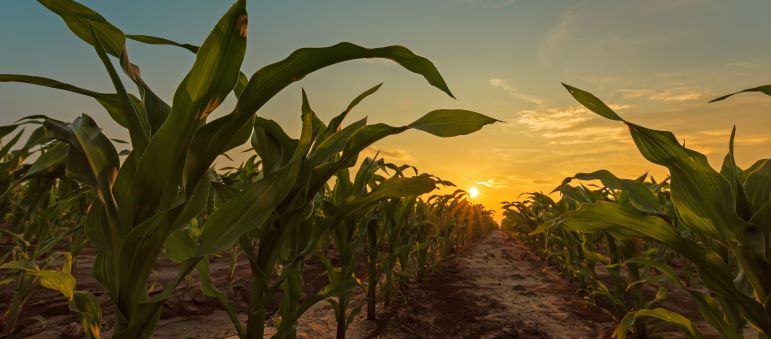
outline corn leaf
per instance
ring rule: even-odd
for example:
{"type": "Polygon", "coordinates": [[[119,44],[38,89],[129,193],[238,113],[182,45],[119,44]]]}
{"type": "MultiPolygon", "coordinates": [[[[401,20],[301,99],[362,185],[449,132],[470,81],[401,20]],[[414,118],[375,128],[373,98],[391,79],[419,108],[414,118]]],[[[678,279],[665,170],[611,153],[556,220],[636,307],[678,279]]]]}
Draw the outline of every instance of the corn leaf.
{"type": "Polygon", "coordinates": [[[680,329],[689,339],[700,339],[705,337],[698,331],[691,321],[687,318],[678,313],[662,308],[656,308],[654,309],[642,309],[628,313],[620,322],[616,330],[617,339],[623,339],[627,338],[627,334],[637,320],[646,317],[659,319],[680,329]]]}
{"type": "Polygon", "coordinates": [[[751,92],[759,92],[771,96],[771,85],[765,85],[761,86],[747,89],[719,97],[708,102],[710,103],[724,100],[728,98],[737,94],[751,92]]]}
{"type": "Polygon", "coordinates": [[[470,111],[454,109],[455,110],[436,110],[428,113],[419,119],[408,125],[409,127],[424,131],[437,136],[444,137],[450,137],[468,134],[477,131],[487,124],[491,124],[500,121],[481,114],[470,111]]]}

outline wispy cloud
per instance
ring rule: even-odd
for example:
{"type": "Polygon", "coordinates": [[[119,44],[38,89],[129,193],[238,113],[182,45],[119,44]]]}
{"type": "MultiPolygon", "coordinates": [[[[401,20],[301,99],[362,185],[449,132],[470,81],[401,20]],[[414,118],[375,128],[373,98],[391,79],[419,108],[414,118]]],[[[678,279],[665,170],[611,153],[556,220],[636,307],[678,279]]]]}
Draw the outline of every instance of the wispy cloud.
{"type": "Polygon", "coordinates": [[[483,186],[494,190],[501,189],[510,188],[514,186],[532,185],[536,183],[534,179],[529,177],[525,177],[517,175],[507,175],[507,176],[498,178],[494,178],[473,182],[477,185],[483,186]]]}
{"type": "Polygon", "coordinates": [[[624,99],[631,99],[644,98],[650,100],[664,102],[679,102],[699,100],[707,97],[708,92],[694,89],[684,88],[677,89],[659,90],[659,91],[647,89],[622,89],[617,91],[622,92],[622,94],[624,99]]]}
{"type": "Polygon", "coordinates": [[[399,149],[393,150],[387,150],[379,149],[372,147],[367,147],[361,154],[368,157],[373,157],[377,154],[378,156],[387,160],[402,163],[410,163],[415,161],[414,157],[407,152],[403,150],[399,149]]]}
{"type": "Polygon", "coordinates": [[[562,14],[559,21],[551,31],[549,32],[541,43],[539,50],[539,56],[543,62],[545,58],[567,40],[574,24],[577,21],[578,9],[584,2],[582,1],[569,9],[562,14]]]}
{"type": "Polygon", "coordinates": [[[521,91],[514,87],[507,81],[502,79],[496,78],[490,78],[489,82],[491,86],[501,89],[513,97],[534,104],[538,106],[543,106],[546,101],[535,96],[521,92],[521,91]]]}
{"type": "Polygon", "coordinates": [[[475,184],[481,185],[490,188],[494,189],[503,188],[508,186],[508,181],[506,180],[494,179],[487,179],[489,180],[481,181],[476,181],[475,184]]]}
{"type": "Polygon", "coordinates": [[[527,126],[532,131],[551,131],[568,129],[573,127],[578,124],[591,119],[591,115],[585,108],[578,106],[563,108],[551,108],[544,110],[528,110],[519,112],[516,122],[527,126]]]}
{"type": "MultiPolygon", "coordinates": [[[[513,123],[527,126],[528,130],[536,133],[547,139],[550,145],[573,145],[601,141],[616,141],[625,143],[629,141],[627,130],[622,126],[595,126],[590,121],[597,119],[596,115],[581,106],[568,106],[570,107],[552,108],[537,110],[520,111],[518,117],[514,119],[513,123]]],[[[618,111],[632,107],[631,105],[608,104],[610,108],[618,111]]]]}

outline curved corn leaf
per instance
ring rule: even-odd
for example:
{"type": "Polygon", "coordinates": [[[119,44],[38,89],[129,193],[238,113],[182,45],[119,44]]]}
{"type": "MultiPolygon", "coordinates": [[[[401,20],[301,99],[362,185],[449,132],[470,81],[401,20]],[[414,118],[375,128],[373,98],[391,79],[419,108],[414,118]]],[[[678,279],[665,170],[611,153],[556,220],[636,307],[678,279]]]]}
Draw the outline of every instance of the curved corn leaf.
{"type": "Polygon", "coordinates": [[[126,117],[129,132],[131,139],[133,150],[138,152],[143,153],[149,141],[151,132],[148,120],[146,116],[134,106],[124,86],[105,51],[102,46],[101,40],[93,30],[92,31],[94,48],[105,67],[111,79],[116,90],[119,101],[120,107],[126,117]]]}
{"type": "Polygon", "coordinates": [[[748,174],[746,179],[743,184],[743,187],[749,201],[754,208],[754,210],[757,210],[771,201],[771,159],[764,159],[753,171],[748,174]]]}
{"type": "Polygon", "coordinates": [[[158,45],[168,45],[180,47],[188,50],[193,53],[197,53],[200,47],[195,45],[185,43],[181,43],[177,42],[167,39],[159,37],[147,35],[126,35],[126,38],[147,44],[158,45]]]}
{"type": "Polygon", "coordinates": [[[249,136],[246,125],[250,125],[256,112],[270,99],[285,87],[315,71],[342,62],[356,59],[373,58],[383,58],[392,60],[409,70],[422,76],[432,85],[452,96],[451,92],[436,68],[429,60],[415,54],[401,46],[397,46],[369,49],[349,43],[341,43],[333,46],[321,48],[307,48],[299,49],[283,60],[265,67],[254,73],[247,84],[233,112],[206,125],[197,133],[191,145],[191,150],[196,150],[196,161],[189,166],[187,177],[194,180],[205,171],[214,159],[223,153],[246,142],[249,136]]]}
{"type": "Polygon", "coordinates": [[[638,319],[647,317],[652,318],[656,318],[674,326],[683,331],[689,339],[701,339],[705,337],[698,331],[691,321],[687,318],[678,313],[662,308],[656,308],[654,309],[642,309],[628,313],[621,321],[618,326],[615,333],[618,339],[623,339],[627,338],[627,334],[638,319]]]}
{"type": "Polygon", "coordinates": [[[344,111],[337,116],[330,120],[329,124],[326,128],[316,139],[314,148],[318,148],[318,144],[327,140],[330,136],[339,131],[343,121],[354,107],[356,106],[367,97],[375,93],[382,86],[382,82],[362,93],[353,100],[344,111]]]}
{"type": "Polygon", "coordinates": [[[103,47],[107,53],[119,59],[122,69],[137,86],[143,99],[141,105],[147,117],[152,133],[156,132],[169,113],[169,105],[157,96],[141,78],[139,68],[130,62],[125,46],[126,37],[122,31],[107,21],[104,17],[87,7],[73,0],[37,0],[50,10],[60,16],[71,31],[82,40],[95,47],[95,36],[92,31],[102,40],[103,47]]]}
{"type": "Polygon", "coordinates": [[[67,143],[58,142],[50,147],[47,147],[45,150],[27,171],[26,176],[29,177],[41,173],[49,173],[66,162],[69,147],[67,143]]]}
{"type": "Polygon", "coordinates": [[[78,314],[82,324],[85,336],[88,339],[97,339],[101,338],[101,331],[102,313],[100,301],[91,293],[83,291],[75,291],[72,302],[70,304],[70,308],[78,314]]]}
{"type": "Polygon", "coordinates": [[[591,93],[582,90],[563,83],[562,84],[577,101],[592,111],[608,119],[619,121],[624,121],[621,117],[603,102],[591,93]]]}
{"type": "Polygon", "coordinates": [[[122,31],[107,21],[104,17],[85,6],[71,0],[39,0],[37,1],[61,17],[70,30],[82,40],[94,46],[93,36],[91,32],[92,28],[104,39],[104,48],[110,54],[116,57],[120,57],[125,47],[125,36],[122,31]]]}
{"type": "MultiPolygon", "coordinates": [[[[182,175],[189,149],[193,153],[190,157],[197,160],[197,150],[191,149],[189,144],[198,127],[205,122],[208,116],[222,101],[233,88],[238,78],[239,69],[245,53],[246,11],[245,2],[242,0],[235,3],[219,21],[198,52],[193,67],[177,89],[169,116],[153,138],[139,161],[134,188],[135,204],[136,208],[135,219],[140,222],[150,217],[158,207],[167,207],[177,199],[178,187],[183,184],[182,175]],[[157,164],[168,164],[161,167],[157,164]]],[[[200,176],[183,183],[185,188],[192,189],[211,164],[209,161],[200,176]]]]}
{"type": "Polygon", "coordinates": [[[289,193],[294,184],[299,168],[298,162],[291,162],[286,166],[249,186],[240,194],[231,198],[207,219],[200,236],[196,256],[203,256],[212,254],[232,244],[242,235],[260,226],[270,217],[274,210],[284,199],[289,193]]]}
{"type": "MultiPolygon", "coordinates": [[[[85,89],[66,83],[44,77],[16,74],[0,74],[0,82],[20,82],[63,90],[91,97],[97,100],[105,109],[114,121],[124,127],[128,127],[128,120],[121,104],[121,100],[117,94],[101,93],[85,89]]],[[[129,95],[133,104],[137,104],[140,100],[132,95],[129,95]]]]}
{"type": "Polygon", "coordinates": [[[771,329],[771,319],[765,311],[762,305],[734,287],[731,270],[718,254],[680,235],[674,228],[661,218],[656,216],[641,216],[631,213],[615,203],[600,201],[592,205],[586,204],[581,206],[578,210],[567,213],[563,225],[569,229],[590,233],[604,231],[619,239],[649,239],[668,246],[684,257],[695,264],[705,285],[727,298],[744,309],[746,318],[762,329],[771,329]]]}
{"type": "Polygon", "coordinates": [[[629,128],[631,134],[641,154],[650,161],[668,168],[671,174],[671,182],[672,200],[678,213],[684,224],[698,232],[704,232],[715,238],[728,242],[734,241],[747,225],[737,214],[735,208],[735,198],[729,182],[719,173],[710,167],[706,157],[702,154],[682,146],[671,132],[653,130],[625,121],[594,95],[565,84],[569,92],[583,105],[594,112],[610,119],[624,122],[629,128]]]}
{"type": "Polygon", "coordinates": [[[580,180],[600,180],[603,185],[611,189],[621,190],[629,195],[630,203],[637,209],[642,212],[662,214],[661,205],[658,199],[654,194],[652,190],[642,182],[636,180],[622,179],[618,178],[609,171],[605,170],[599,170],[591,173],[578,173],[573,178],[580,180]]]}
{"type": "Polygon", "coordinates": [[[62,125],[49,121],[44,122],[46,135],[66,142],[70,145],[67,160],[67,171],[68,175],[94,188],[98,191],[101,200],[108,204],[113,204],[112,185],[120,165],[117,152],[108,138],[102,134],[101,130],[89,116],[84,114],[70,124],[62,125]]]}
{"type": "Polygon", "coordinates": [[[737,94],[751,92],[759,92],[771,96],[771,85],[765,85],[761,86],[747,89],[737,92],[722,96],[715,99],[709,101],[709,103],[725,100],[726,99],[737,94]]]}
{"type": "Polygon", "coordinates": [[[402,177],[396,177],[390,178],[380,184],[371,192],[362,197],[358,197],[354,196],[347,198],[344,204],[340,209],[346,211],[343,215],[350,215],[380,200],[391,198],[396,198],[421,195],[433,191],[436,187],[436,183],[433,178],[423,174],[422,176],[408,178],[402,177]]]}
{"type": "Polygon", "coordinates": [[[477,131],[487,124],[491,124],[500,121],[475,112],[464,110],[454,109],[452,110],[436,110],[428,113],[419,119],[408,125],[409,127],[424,131],[437,136],[444,137],[450,137],[468,134],[477,131]]]}

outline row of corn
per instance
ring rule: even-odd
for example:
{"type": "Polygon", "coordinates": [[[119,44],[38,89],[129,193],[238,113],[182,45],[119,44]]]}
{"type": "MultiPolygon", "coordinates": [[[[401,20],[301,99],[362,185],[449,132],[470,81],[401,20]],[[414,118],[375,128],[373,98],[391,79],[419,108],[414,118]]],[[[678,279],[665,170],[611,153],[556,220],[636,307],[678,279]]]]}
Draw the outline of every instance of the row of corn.
{"type": "Polygon", "coordinates": [[[430,61],[399,45],[370,49],[347,43],[321,48],[304,48],[247,76],[240,70],[246,49],[247,23],[246,1],[238,0],[222,17],[200,47],[149,35],[128,35],[89,8],[71,0],[39,0],[42,5],[62,19],[69,30],[94,49],[102,64],[114,87],[114,92],[94,91],[45,77],[0,73],[0,81],[28,83],[81,94],[97,101],[115,122],[127,130],[130,141],[110,139],[88,114],[67,123],[44,116],[31,116],[0,128],[0,137],[7,140],[0,150],[0,215],[3,247],[0,270],[0,286],[14,286],[14,295],[2,317],[4,331],[13,332],[25,302],[37,284],[61,292],[82,324],[84,337],[101,338],[103,303],[89,291],[77,289],[74,268],[83,248],[97,251],[92,273],[107,296],[115,318],[109,332],[113,338],[148,338],[157,326],[164,302],[182,285],[196,279],[203,293],[218,300],[240,338],[263,338],[267,320],[273,320],[280,338],[295,338],[299,317],[313,305],[326,300],[334,307],[340,339],[362,306],[351,302],[356,289],[365,291],[368,317],[375,317],[375,302],[392,297],[411,278],[421,278],[442,258],[470,239],[496,226],[489,211],[468,202],[463,191],[425,197],[438,187],[454,185],[409,166],[397,166],[377,157],[360,160],[358,155],[379,140],[414,128],[441,137],[469,134],[497,120],[466,110],[442,109],[429,112],[408,125],[368,124],[366,118],[345,125],[344,119],[358,103],[381,88],[377,85],[355,98],[341,113],[325,123],[313,112],[307,94],[302,93],[300,137],[292,139],[277,122],[256,115],[259,109],[285,87],[315,71],[344,61],[366,58],[385,58],[424,78],[433,86],[452,96],[442,77],[430,61]],[[139,67],[133,64],[126,48],[127,39],[146,44],[181,47],[195,54],[195,62],[167,104],[143,79],[139,67]],[[231,296],[216,287],[209,271],[210,257],[230,257],[233,265],[244,256],[250,269],[248,306],[239,310],[231,296]],[[251,156],[238,167],[214,171],[217,158],[247,143],[251,156]],[[327,286],[314,291],[304,280],[304,265],[314,259],[326,269],[327,286]],[[157,263],[163,259],[179,263],[175,279],[154,287],[152,276],[157,263]],[[228,113],[216,109],[231,94],[237,103],[228,113]],[[280,300],[275,314],[267,313],[275,299],[280,300]],[[357,270],[361,263],[367,266],[366,280],[357,270]],[[34,127],[22,144],[23,128],[34,127]]]}
{"type": "MultiPolygon", "coordinates": [[[[660,181],[646,175],[631,179],[619,178],[606,170],[577,174],[564,180],[551,194],[530,193],[523,200],[503,203],[504,215],[502,227],[513,232],[538,249],[557,268],[580,286],[586,303],[598,307],[617,322],[616,337],[624,338],[631,334],[638,338],[664,336],[675,328],[691,339],[718,334],[724,338],[739,338],[756,333],[766,339],[771,333],[771,163],[765,158],[743,169],[736,164],[733,148],[735,130],[731,133],[727,153],[720,169],[712,168],[704,155],[681,144],[671,132],[650,129],[625,120],[593,94],[565,85],[571,95],[584,106],[598,115],[626,125],[638,150],[648,161],[667,168],[670,176],[660,181]],[[667,302],[670,291],[686,291],[699,316],[689,314],[667,302]],[[707,323],[709,328],[698,327],[698,323],[707,323]]],[[[771,85],[741,91],[771,94],[771,85]]],[[[714,100],[724,100],[732,94],[714,100]]]]}

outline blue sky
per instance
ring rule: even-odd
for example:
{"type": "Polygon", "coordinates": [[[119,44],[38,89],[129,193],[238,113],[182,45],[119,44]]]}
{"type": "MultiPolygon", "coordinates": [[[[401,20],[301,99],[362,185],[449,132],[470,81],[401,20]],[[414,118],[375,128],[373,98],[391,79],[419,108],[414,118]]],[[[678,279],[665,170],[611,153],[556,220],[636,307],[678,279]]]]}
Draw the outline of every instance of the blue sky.
{"type": "MultiPolygon", "coordinates": [[[[435,108],[461,108],[475,110],[505,121],[473,135],[440,140],[413,130],[375,145],[392,160],[408,162],[464,187],[480,186],[480,201],[491,206],[525,191],[550,190],[566,175],[605,168],[629,178],[648,171],[660,176],[665,172],[639,157],[622,125],[598,118],[580,108],[560,85],[561,81],[591,91],[619,110],[625,117],[652,128],[672,130],[690,146],[705,153],[715,165],[723,158],[731,125],[738,125],[737,152],[741,166],[770,155],[771,98],[750,94],[718,104],[707,104],[708,99],[740,89],[771,83],[771,46],[766,35],[771,29],[771,2],[759,0],[735,1],[700,0],[592,1],[460,0],[310,1],[249,1],[249,45],[243,69],[247,75],[301,47],[322,46],[348,41],[370,47],[400,44],[434,61],[458,99],[454,100],[426,84],[422,79],[389,63],[377,61],[352,62],[320,71],[289,87],[258,113],[279,122],[293,134],[299,130],[300,86],[307,90],[314,108],[326,120],[340,111],[357,93],[384,81],[382,90],[358,107],[351,119],[369,115],[371,122],[404,124],[435,108]]],[[[32,0],[11,0],[0,3],[0,73],[20,73],[46,76],[95,90],[110,91],[111,84],[92,48],[73,36],[59,18],[32,0]]],[[[157,35],[183,42],[200,43],[232,2],[223,0],[105,1],[82,1],[127,33],[157,35]]],[[[0,84],[0,125],[30,114],[46,114],[69,120],[81,113],[90,113],[112,136],[126,136],[92,100],[72,94],[20,84],[0,84]]],[[[132,60],[142,68],[143,77],[161,96],[169,99],[193,61],[193,55],[178,48],[140,45],[132,42],[128,45],[132,60]]],[[[220,113],[232,107],[233,101],[224,103],[220,113]]]]}

